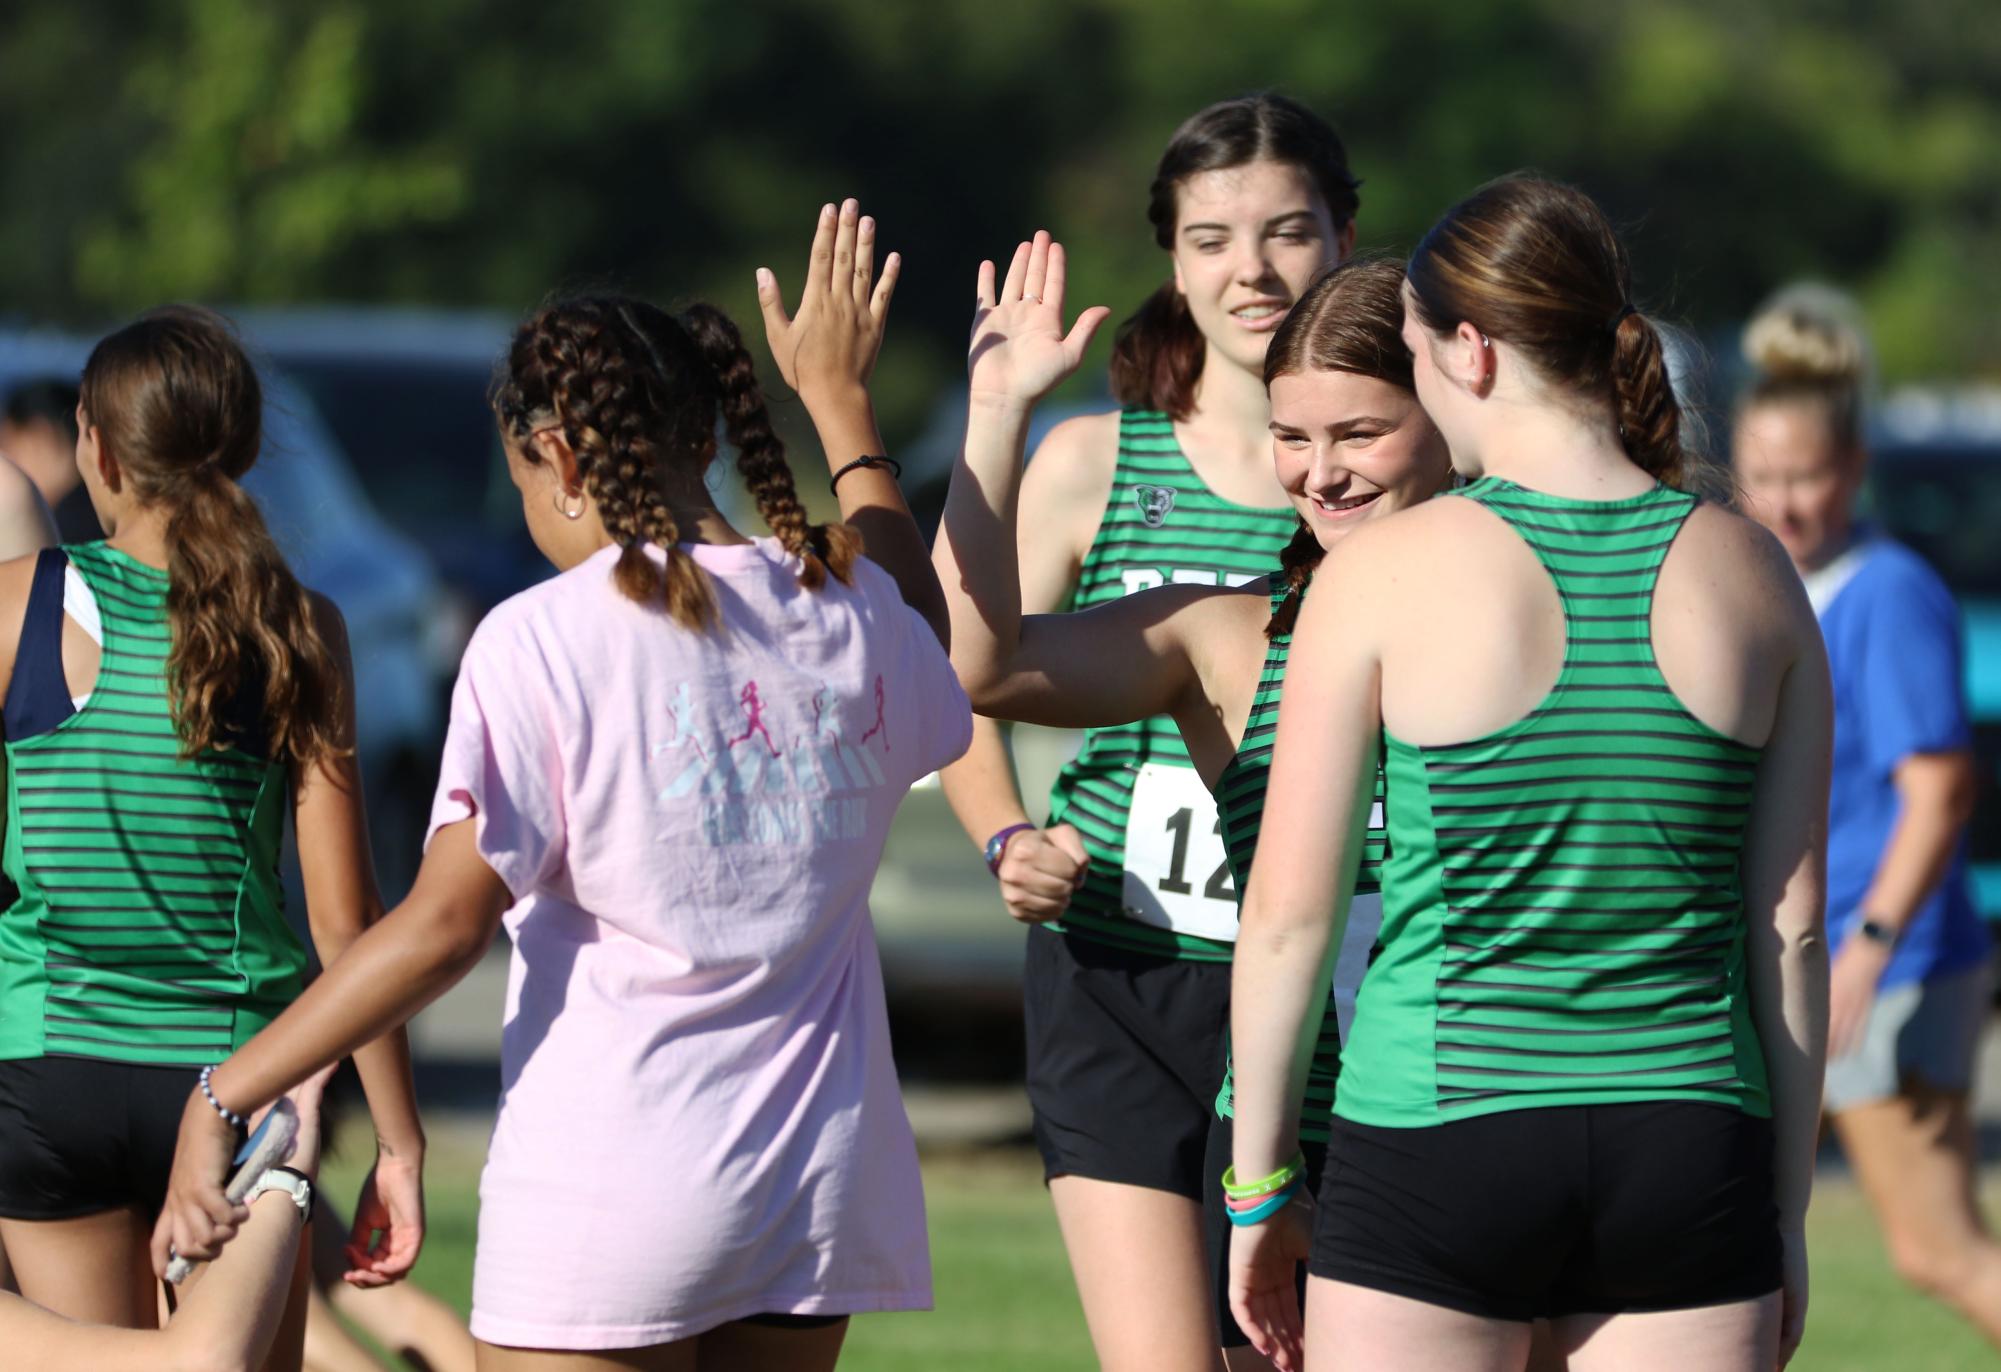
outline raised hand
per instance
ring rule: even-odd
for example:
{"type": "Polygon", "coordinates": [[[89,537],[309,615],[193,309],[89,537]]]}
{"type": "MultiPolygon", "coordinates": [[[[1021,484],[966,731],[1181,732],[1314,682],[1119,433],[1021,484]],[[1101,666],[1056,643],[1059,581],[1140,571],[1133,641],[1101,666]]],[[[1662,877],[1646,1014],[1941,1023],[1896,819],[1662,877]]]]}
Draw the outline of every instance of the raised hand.
{"type": "Polygon", "coordinates": [[[1045,231],[1038,231],[1032,241],[1017,246],[1004,281],[996,289],[996,268],[992,261],[983,261],[979,267],[977,303],[969,348],[969,395],[973,402],[996,401],[1030,406],[1077,369],[1095,333],[1111,313],[1106,306],[1084,309],[1067,332],[1062,324],[1067,271],[1064,249],[1045,231]]]}
{"type": "Polygon", "coordinates": [[[830,203],[821,209],[812,244],[803,295],[797,314],[788,316],[776,275],[766,268],[757,269],[757,294],[769,345],[784,381],[809,404],[828,395],[864,388],[880,351],[890,302],[901,267],[900,255],[891,252],[884,262],[880,278],[874,279],[876,221],[861,214],[857,200],[847,199],[838,209],[830,203]]]}

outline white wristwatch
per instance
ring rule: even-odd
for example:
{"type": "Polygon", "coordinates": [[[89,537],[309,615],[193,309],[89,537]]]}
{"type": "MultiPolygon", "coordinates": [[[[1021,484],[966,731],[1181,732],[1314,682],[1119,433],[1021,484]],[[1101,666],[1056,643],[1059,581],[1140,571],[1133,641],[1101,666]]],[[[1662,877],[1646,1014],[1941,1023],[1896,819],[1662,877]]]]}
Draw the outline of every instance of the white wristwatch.
{"type": "Polygon", "coordinates": [[[251,1187],[242,1202],[247,1205],[264,1193],[275,1191],[283,1192],[291,1198],[300,1211],[302,1222],[311,1221],[313,1200],[313,1184],[304,1174],[293,1169],[281,1166],[267,1169],[251,1187]]]}

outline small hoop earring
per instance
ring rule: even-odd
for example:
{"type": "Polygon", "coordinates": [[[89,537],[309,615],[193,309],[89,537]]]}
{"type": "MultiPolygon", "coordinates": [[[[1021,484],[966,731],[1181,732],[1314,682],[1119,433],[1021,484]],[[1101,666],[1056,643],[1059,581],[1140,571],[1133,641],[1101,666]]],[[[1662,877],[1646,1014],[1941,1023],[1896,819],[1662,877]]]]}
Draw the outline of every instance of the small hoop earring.
{"type": "Polygon", "coordinates": [[[567,508],[566,499],[571,493],[564,491],[559,485],[553,493],[553,503],[556,510],[567,519],[574,521],[581,518],[587,507],[587,501],[581,492],[575,493],[578,503],[575,509],[567,508]]]}

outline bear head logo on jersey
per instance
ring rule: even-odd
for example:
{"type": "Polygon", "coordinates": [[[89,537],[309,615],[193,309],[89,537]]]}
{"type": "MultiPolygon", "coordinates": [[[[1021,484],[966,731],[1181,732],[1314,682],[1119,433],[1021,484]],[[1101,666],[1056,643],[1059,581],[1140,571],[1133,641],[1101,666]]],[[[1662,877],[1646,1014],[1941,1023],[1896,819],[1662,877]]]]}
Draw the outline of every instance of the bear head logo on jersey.
{"type": "Polygon", "coordinates": [[[1133,498],[1146,526],[1150,528],[1161,528],[1175,505],[1176,495],[1175,489],[1147,484],[1140,484],[1133,487],[1133,498]]]}

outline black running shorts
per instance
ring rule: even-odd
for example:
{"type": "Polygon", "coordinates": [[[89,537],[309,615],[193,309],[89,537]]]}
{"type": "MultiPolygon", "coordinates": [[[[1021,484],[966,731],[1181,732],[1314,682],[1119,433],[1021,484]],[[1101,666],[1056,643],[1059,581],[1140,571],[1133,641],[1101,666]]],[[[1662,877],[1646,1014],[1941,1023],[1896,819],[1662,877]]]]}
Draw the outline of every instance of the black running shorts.
{"type": "Polygon", "coordinates": [[[1224,1069],[1231,967],[1228,963],[1185,961],[1125,950],[1037,927],[1028,932],[1024,993],[1028,1093],[1034,1110],[1034,1133],[1048,1179],[1073,1176],[1146,1187],[1202,1201],[1209,1125],[1224,1069]]]}
{"type": "Polygon", "coordinates": [[[155,1215],[165,1197],[183,1112],[198,1075],[193,1068],[137,1065],[82,1058],[48,1057],[0,1061],[0,1217],[21,1220],[67,1220],[127,1206],[155,1215]]]}
{"type": "Polygon", "coordinates": [[[1675,1310],[1757,1299],[1780,1288],[1782,1273],[1774,1189],[1772,1123],[1720,1104],[1669,1102],[1522,1109],[1422,1128],[1380,1128],[1335,1119],[1309,1268],[1313,1275],[1395,1294],[1486,1318],[1525,1322],[1539,1317],[1675,1310]]]}

